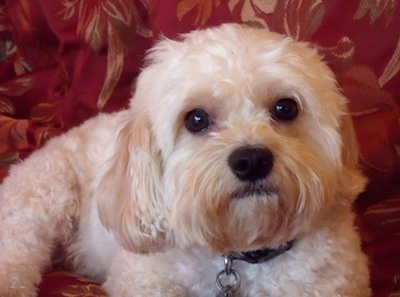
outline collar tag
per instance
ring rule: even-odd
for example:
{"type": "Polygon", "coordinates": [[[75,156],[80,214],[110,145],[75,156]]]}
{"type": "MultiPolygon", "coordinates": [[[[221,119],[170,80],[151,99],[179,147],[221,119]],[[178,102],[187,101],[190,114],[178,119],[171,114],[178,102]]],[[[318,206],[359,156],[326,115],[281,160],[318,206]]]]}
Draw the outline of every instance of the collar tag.
{"type": "Polygon", "coordinates": [[[216,284],[218,289],[220,293],[216,296],[219,297],[230,297],[234,296],[234,292],[237,291],[240,285],[240,274],[235,270],[231,268],[232,264],[232,259],[228,256],[224,259],[225,268],[218,273],[216,280],[216,284]]]}

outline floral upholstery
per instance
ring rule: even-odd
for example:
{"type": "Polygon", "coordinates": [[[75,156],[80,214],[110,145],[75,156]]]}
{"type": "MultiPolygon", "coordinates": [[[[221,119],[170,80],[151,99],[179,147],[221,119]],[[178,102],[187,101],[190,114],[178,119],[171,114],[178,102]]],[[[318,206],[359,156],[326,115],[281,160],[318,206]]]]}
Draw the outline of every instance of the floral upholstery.
{"type": "Polygon", "coordinates": [[[97,284],[77,275],[62,271],[53,271],[47,273],[43,276],[43,280],[39,288],[39,297],[105,297],[107,296],[99,284],[97,284]]]}
{"type": "MultiPolygon", "coordinates": [[[[305,40],[317,45],[336,74],[340,85],[349,102],[361,150],[361,163],[370,179],[366,192],[359,197],[356,206],[364,247],[371,260],[371,274],[374,297],[400,297],[400,5],[397,0],[205,0],[4,0],[0,4],[0,179],[5,176],[10,165],[26,157],[34,150],[42,146],[48,139],[61,133],[101,111],[107,112],[126,107],[131,91],[131,83],[138,74],[146,50],[162,35],[173,38],[192,29],[216,25],[225,22],[246,23],[263,27],[289,35],[298,40],[305,40]]],[[[53,271],[46,274],[40,287],[40,296],[105,296],[98,285],[77,276],[59,271],[53,271]]]]}

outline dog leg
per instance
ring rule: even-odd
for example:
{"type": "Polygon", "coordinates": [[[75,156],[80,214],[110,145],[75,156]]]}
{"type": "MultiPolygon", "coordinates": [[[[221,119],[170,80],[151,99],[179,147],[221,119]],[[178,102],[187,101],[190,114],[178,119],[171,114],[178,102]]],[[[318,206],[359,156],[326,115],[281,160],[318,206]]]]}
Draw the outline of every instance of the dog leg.
{"type": "Polygon", "coordinates": [[[4,181],[0,188],[0,296],[14,297],[18,296],[31,297],[36,296],[36,286],[40,282],[42,272],[50,266],[53,249],[57,241],[64,242],[70,240],[74,222],[73,216],[79,212],[79,203],[77,199],[79,188],[75,175],[71,169],[65,152],[51,145],[35,153],[23,163],[15,166],[10,170],[10,174],[4,181]]]}
{"type": "MultiPolygon", "coordinates": [[[[153,255],[140,255],[121,250],[115,258],[110,270],[107,281],[102,285],[110,297],[147,297],[151,296],[160,297],[187,297],[191,296],[187,288],[174,282],[168,278],[176,277],[172,271],[166,272],[167,267],[169,267],[167,263],[154,263],[153,255]]],[[[184,283],[183,278],[181,283],[184,283]]]]}

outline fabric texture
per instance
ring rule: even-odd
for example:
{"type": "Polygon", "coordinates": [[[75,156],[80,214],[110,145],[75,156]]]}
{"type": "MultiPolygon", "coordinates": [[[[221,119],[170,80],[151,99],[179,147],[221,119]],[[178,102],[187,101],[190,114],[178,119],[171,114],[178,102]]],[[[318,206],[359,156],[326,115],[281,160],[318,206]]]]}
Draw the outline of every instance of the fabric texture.
{"type": "MultiPolygon", "coordinates": [[[[5,177],[9,166],[25,158],[49,139],[101,112],[110,112],[127,106],[132,89],[132,82],[138,74],[146,51],[161,35],[174,39],[190,30],[231,22],[245,23],[270,29],[312,43],[320,50],[335,73],[342,90],[348,99],[361,150],[360,162],[370,180],[367,191],[359,197],[356,206],[364,247],[371,260],[371,272],[374,297],[400,297],[400,26],[400,5],[397,0],[267,0],[91,0],[6,0],[0,3],[0,179],[5,177]]],[[[46,274],[40,288],[41,296],[106,296],[97,285],[67,273],[54,271],[46,274]]]]}

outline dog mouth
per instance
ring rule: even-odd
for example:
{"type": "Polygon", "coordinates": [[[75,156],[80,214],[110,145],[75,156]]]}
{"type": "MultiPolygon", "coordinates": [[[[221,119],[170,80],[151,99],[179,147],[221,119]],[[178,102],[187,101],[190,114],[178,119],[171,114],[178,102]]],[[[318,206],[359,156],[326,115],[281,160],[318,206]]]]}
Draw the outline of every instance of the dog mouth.
{"type": "Polygon", "coordinates": [[[271,196],[277,194],[277,191],[274,189],[265,187],[261,185],[248,185],[232,192],[230,196],[232,200],[233,199],[243,199],[251,197],[256,197],[271,196]]]}

